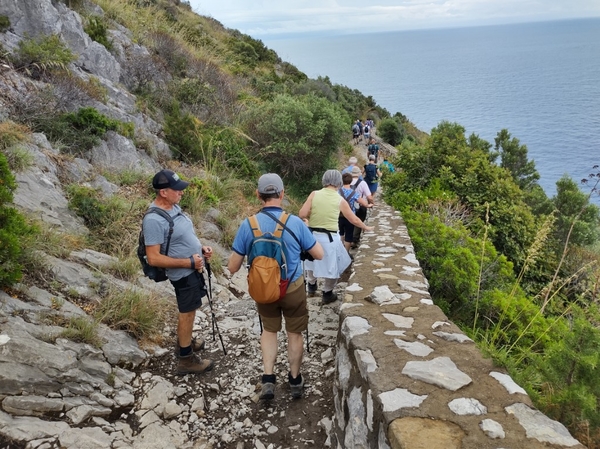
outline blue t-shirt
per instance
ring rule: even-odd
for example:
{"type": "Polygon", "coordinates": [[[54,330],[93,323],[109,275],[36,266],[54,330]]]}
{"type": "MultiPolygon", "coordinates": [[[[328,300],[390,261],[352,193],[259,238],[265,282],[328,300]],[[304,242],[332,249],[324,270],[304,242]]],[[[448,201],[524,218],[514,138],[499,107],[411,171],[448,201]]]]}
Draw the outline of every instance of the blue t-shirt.
{"type": "MultiPolygon", "coordinates": [[[[301,265],[300,254],[302,249],[308,251],[316,244],[316,240],[308,228],[300,218],[294,215],[290,215],[285,225],[292,231],[299,240],[300,246],[287,230],[282,233],[283,241],[287,248],[287,255],[288,273],[293,274],[292,282],[303,276],[301,265]]],[[[248,220],[244,220],[237,232],[232,247],[233,251],[242,256],[246,256],[250,251],[251,245],[254,237],[248,220]]],[[[276,228],[277,223],[267,215],[259,212],[257,215],[260,228],[263,234],[269,232],[274,232],[276,228]]],[[[282,212],[281,207],[264,207],[263,210],[269,212],[279,219],[282,212]]]]}
{"type": "MultiPolygon", "coordinates": [[[[193,224],[190,218],[183,213],[179,205],[174,205],[171,210],[165,210],[172,218],[174,222],[173,234],[172,234],[169,247],[168,256],[174,258],[188,258],[194,254],[201,254],[202,245],[195,232],[193,224]]],[[[161,253],[164,254],[169,228],[169,224],[167,220],[158,214],[154,213],[150,213],[145,216],[143,220],[143,232],[146,246],[161,245],[161,253]]],[[[190,268],[168,268],[166,271],[169,280],[176,281],[191,274],[194,270],[190,268]]],[[[157,207],[153,202],[150,207],[157,207]]]]}

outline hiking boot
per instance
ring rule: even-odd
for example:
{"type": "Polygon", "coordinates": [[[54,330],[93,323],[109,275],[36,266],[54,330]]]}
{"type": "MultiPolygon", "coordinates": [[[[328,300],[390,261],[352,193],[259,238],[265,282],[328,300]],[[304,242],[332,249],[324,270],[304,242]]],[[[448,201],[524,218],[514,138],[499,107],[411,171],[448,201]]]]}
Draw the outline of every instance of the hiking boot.
{"type": "MultiPolygon", "coordinates": [[[[196,337],[198,338],[193,338],[191,344],[192,350],[194,353],[202,350],[205,349],[206,343],[205,345],[205,340],[201,337],[196,337]]],[[[176,340],[176,355],[179,356],[180,346],[177,338],[176,340]]]]}
{"type": "Polygon", "coordinates": [[[266,382],[262,384],[261,395],[260,393],[259,399],[264,400],[272,400],[274,397],[275,384],[271,382],[266,382]]]}
{"type": "Polygon", "coordinates": [[[210,371],[214,366],[213,361],[206,359],[201,359],[192,353],[190,356],[180,357],[177,369],[177,375],[196,374],[201,374],[210,371]]]}
{"type": "Polygon", "coordinates": [[[300,383],[296,384],[292,384],[291,382],[292,378],[290,373],[288,373],[289,384],[290,386],[291,391],[291,395],[293,399],[298,399],[302,398],[303,394],[304,379],[303,378],[301,374],[299,374],[300,379],[300,383]]]}
{"type": "Polygon", "coordinates": [[[337,294],[332,291],[328,291],[330,292],[323,292],[322,303],[324,304],[328,304],[337,301],[338,297],[337,298],[337,294]]]}
{"type": "Polygon", "coordinates": [[[311,282],[307,283],[308,287],[308,292],[309,294],[313,294],[317,292],[317,283],[309,283],[311,282]]]}

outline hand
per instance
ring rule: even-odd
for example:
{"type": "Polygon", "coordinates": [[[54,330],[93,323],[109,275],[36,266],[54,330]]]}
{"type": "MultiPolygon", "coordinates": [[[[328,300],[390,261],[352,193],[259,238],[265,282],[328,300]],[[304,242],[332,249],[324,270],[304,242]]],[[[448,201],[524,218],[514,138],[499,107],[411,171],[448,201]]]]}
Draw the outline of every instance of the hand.
{"type": "Polygon", "coordinates": [[[365,207],[370,208],[371,208],[375,205],[371,203],[370,203],[365,207]]]}
{"type": "Polygon", "coordinates": [[[194,254],[192,257],[194,261],[194,268],[198,271],[202,271],[204,268],[204,259],[198,254],[194,254]]]}
{"type": "Polygon", "coordinates": [[[202,253],[204,257],[209,262],[213,254],[213,250],[212,248],[208,246],[204,246],[202,249],[202,253]]]}
{"type": "Polygon", "coordinates": [[[373,226],[367,226],[364,228],[366,229],[364,230],[369,232],[374,231],[375,227],[373,226]]]}

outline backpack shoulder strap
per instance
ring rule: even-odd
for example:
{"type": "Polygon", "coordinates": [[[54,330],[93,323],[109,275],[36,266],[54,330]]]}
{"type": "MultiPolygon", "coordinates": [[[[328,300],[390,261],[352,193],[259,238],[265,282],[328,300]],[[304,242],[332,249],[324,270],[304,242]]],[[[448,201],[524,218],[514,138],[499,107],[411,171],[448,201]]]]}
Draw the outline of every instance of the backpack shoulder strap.
{"type": "Polygon", "coordinates": [[[260,228],[256,214],[252,216],[247,218],[251,229],[253,233],[254,238],[258,238],[259,237],[263,234],[260,228]]]}
{"type": "Polygon", "coordinates": [[[284,219],[284,221],[281,220],[276,217],[271,213],[262,209],[260,212],[268,216],[276,222],[277,222],[280,227],[282,228],[281,235],[285,229],[294,239],[301,246],[300,242],[299,240],[291,229],[285,225],[290,215],[285,212],[282,212],[281,216],[279,217],[284,219]]]}
{"type": "Polygon", "coordinates": [[[278,238],[279,240],[282,236],[283,232],[283,230],[288,228],[285,225],[289,217],[289,213],[288,215],[285,211],[283,211],[279,218],[279,220],[277,220],[277,224],[274,234],[273,232],[274,237],[278,238]]]}
{"type": "Polygon", "coordinates": [[[169,248],[172,234],[173,234],[174,222],[173,218],[166,211],[161,208],[157,207],[150,207],[144,215],[145,216],[151,213],[155,213],[167,220],[169,224],[169,228],[165,250],[165,255],[168,255],[169,248]]]}

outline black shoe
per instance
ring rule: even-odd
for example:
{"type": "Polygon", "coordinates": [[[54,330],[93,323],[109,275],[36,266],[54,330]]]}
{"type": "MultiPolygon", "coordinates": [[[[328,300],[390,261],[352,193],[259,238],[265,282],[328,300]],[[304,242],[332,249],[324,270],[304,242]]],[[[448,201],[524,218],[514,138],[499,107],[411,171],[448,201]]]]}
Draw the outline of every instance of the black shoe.
{"type": "Polygon", "coordinates": [[[309,294],[313,294],[317,292],[317,285],[316,281],[313,285],[313,283],[307,283],[308,287],[308,292],[309,294]]]}
{"type": "Polygon", "coordinates": [[[300,380],[300,382],[296,384],[292,384],[292,378],[290,373],[288,373],[288,379],[290,387],[292,399],[298,399],[302,398],[303,394],[304,380],[301,374],[299,374],[300,380]]]}
{"type": "Polygon", "coordinates": [[[323,296],[322,300],[323,304],[329,304],[334,302],[338,300],[337,294],[332,291],[328,291],[330,292],[323,292],[323,296]]]}

